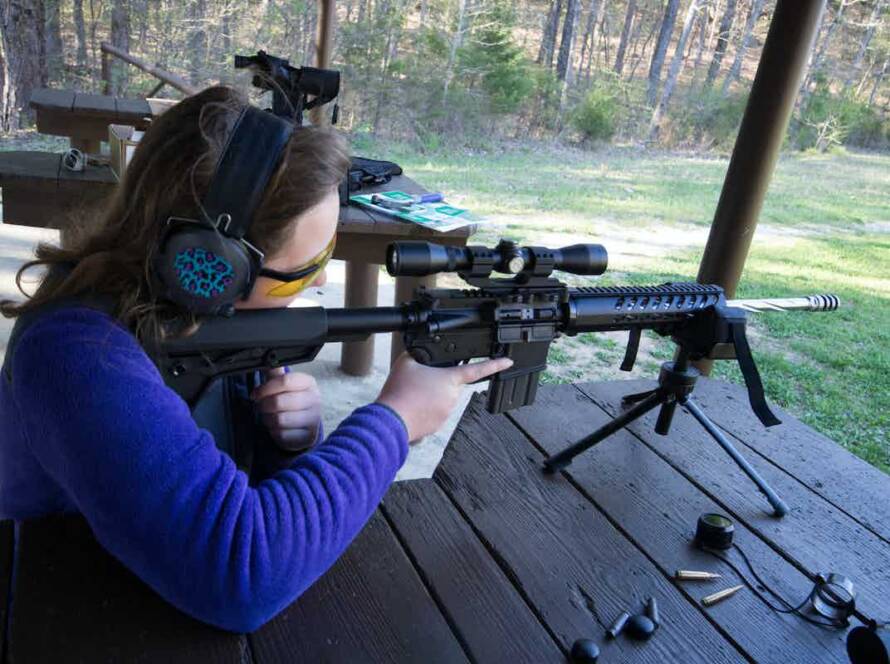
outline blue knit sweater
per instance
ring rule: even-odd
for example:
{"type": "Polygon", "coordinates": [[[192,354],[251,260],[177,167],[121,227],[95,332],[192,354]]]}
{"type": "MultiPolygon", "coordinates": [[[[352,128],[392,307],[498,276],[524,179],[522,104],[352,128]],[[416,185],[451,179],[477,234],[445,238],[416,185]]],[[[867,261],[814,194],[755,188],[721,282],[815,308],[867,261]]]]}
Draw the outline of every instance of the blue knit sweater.
{"type": "Polygon", "coordinates": [[[131,334],[105,314],[83,307],[53,311],[32,324],[19,340],[11,365],[12,380],[0,379],[0,518],[22,519],[57,513],[81,513],[105,548],[173,605],[202,621],[236,632],[253,631],[286,607],[330,567],[368,520],[407,455],[407,433],[398,415],[383,405],[373,404],[357,409],[321,444],[254,488],[207,432],[197,427],[186,404],[163,383],[158,371],[131,334]]]}

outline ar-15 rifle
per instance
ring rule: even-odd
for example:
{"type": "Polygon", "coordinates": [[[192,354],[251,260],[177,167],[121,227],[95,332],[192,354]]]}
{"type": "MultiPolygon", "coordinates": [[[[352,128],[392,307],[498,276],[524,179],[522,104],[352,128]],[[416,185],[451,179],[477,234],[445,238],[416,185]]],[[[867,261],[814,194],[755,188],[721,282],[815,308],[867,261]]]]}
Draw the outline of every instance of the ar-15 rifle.
{"type": "Polygon", "coordinates": [[[660,404],[657,433],[667,434],[677,403],[684,405],[762,490],[780,516],[788,509],[690,398],[698,372],[688,364],[696,359],[738,359],[753,410],[766,427],[780,423],[766,404],[762,384],[745,335],[746,311],[830,311],[838,308],[838,299],[830,294],[788,299],[726,300],[721,287],[694,283],[667,283],[655,286],[594,287],[572,288],[551,276],[554,269],[582,275],[601,275],[607,267],[607,252],[601,244],[582,244],[556,249],[522,246],[503,240],[495,247],[449,247],[423,242],[397,242],[389,246],[386,263],[391,276],[422,276],[455,271],[472,289],[419,289],[413,301],[394,307],[327,309],[319,307],[292,309],[242,310],[229,317],[208,320],[190,337],[166,341],[155,359],[166,382],[193,407],[214,378],[226,374],[312,361],[324,343],[362,340],[375,333],[402,333],[407,351],[419,362],[433,366],[451,366],[477,358],[511,357],[514,366],[490,378],[487,410],[500,413],[532,403],[551,343],[563,334],[626,330],[631,333],[621,370],[632,370],[643,329],[671,338],[679,347],[675,362],[664,363],[656,390],[625,398],[636,405],[610,423],[546,461],[546,468],[552,471],[567,466],[575,456],[660,404]],[[492,278],[492,272],[510,274],[509,278],[492,278]]]}
{"type": "Polygon", "coordinates": [[[746,311],[787,310],[829,311],[838,308],[838,299],[831,295],[769,300],[726,300],[720,286],[691,283],[667,283],[655,286],[592,287],[571,288],[550,275],[554,269],[582,275],[601,275],[607,267],[607,250],[600,244],[581,244],[562,248],[522,247],[503,239],[495,248],[476,246],[457,248],[422,242],[397,242],[388,247],[387,268],[392,276],[417,276],[456,271],[472,289],[419,289],[414,301],[395,307],[325,309],[320,307],[239,311],[231,317],[206,320],[193,336],[166,341],[156,361],[167,383],[192,406],[214,378],[225,374],[311,361],[325,343],[363,340],[373,333],[403,333],[406,349],[417,361],[430,366],[451,366],[477,358],[511,357],[515,365],[491,378],[487,408],[497,414],[532,403],[551,342],[565,334],[628,330],[631,334],[621,369],[632,370],[642,329],[671,337],[691,359],[737,357],[746,381],[753,408],[764,424],[776,423],[763,398],[762,386],[745,337],[746,311]],[[511,278],[493,279],[492,272],[512,274],[511,278]]]}

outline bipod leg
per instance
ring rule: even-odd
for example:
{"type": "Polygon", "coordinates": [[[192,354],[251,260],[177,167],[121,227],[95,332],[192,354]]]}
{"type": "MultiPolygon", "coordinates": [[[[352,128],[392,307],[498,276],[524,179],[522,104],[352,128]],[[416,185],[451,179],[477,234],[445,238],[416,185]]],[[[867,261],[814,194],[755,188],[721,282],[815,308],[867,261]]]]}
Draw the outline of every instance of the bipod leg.
{"type": "Polygon", "coordinates": [[[773,508],[775,516],[781,517],[788,513],[788,506],[774,491],[698,406],[692,399],[687,398],[682,403],[686,408],[712,437],[756,485],[765,496],[773,508]]]}
{"type": "Polygon", "coordinates": [[[649,390],[637,393],[632,393],[624,396],[621,401],[623,405],[624,404],[635,403],[643,400],[647,398],[651,395],[657,392],[657,388],[655,389],[649,390]]]}
{"type": "Polygon", "coordinates": [[[660,389],[653,392],[647,397],[625,412],[616,417],[589,435],[550,457],[544,461],[544,470],[548,473],[553,473],[568,466],[574,457],[588,449],[631,422],[637,419],[664,402],[666,396],[660,389]]]}

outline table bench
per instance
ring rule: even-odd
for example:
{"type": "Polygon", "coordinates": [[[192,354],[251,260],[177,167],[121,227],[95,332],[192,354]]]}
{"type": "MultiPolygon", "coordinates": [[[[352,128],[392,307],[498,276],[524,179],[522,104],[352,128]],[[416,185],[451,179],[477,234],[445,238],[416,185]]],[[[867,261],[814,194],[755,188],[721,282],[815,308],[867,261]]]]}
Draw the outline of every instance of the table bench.
{"type": "MultiPolygon", "coordinates": [[[[502,416],[489,415],[479,394],[471,401],[433,479],[394,484],[374,516],[339,561],[296,602],[256,632],[246,635],[225,633],[202,624],[173,609],[101,549],[79,517],[53,517],[19,524],[14,599],[5,648],[10,662],[54,661],[62,652],[69,661],[258,662],[453,662],[562,663],[575,638],[592,638],[601,645],[601,662],[846,662],[844,630],[826,630],[769,610],[746,589],[710,609],[700,605],[702,596],[737,583],[729,569],[689,544],[697,517],[704,511],[724,512],[736,522],[735,538],[763,576],[790,600],[804,597],[811,587],[804,572],[837,571],[850,577],[858,587],[857,607],[876,618],[886,617],[890,592],[890,478],[780,410],[781,425],[766,431],[751,413],[743,387],[702,379],[696,392],[700,406],[726,431],[792,508],[785,518],[777,520],[747,478],[686,413],[678,412],[668,437],[654,434],[654,413],[578,457],[565,473],[549,476],[540,472],[543,458],[598,426],[618,410],[621,396],[654,385],[650,380],[541,387],[536,405],[502,416]],[[648,643],[604,639],[604,630],[623,610],[638,611],[650,595],[659,600],[662,626],[648,643]],[[723,581],[703,584],[673,580],[676,568],[723,572],[723,581]]],[[[0,612],[7,606],[13,545],[11,523],[0,525],[0,612]]]]}
{"type": "Polygon", "coordinates": [[[175,100],[124,98],[86,93],[67,89],[38,89],[32,93],[29,104],[35,110],[37,127],[39,133],[69,137],[71,146],[89,153],[100,153],[100,142],[108,142],[108,124],[132,125],[138,129],[147,129],[153,117],[162,114],[175,100]]]}
{"type": "MultiPolygon", "coordinates": [[[[0,152],[0,188],[3,194],[3,222],[31,226],[60,228],[62,244],[68,239],[70,227],[64,222],[71,214],[83,215],[99,208],[114,191],[118,181],[107,166],[88,166],[83,172],[74,172],[61,167],[61,154],[21,151],[17,152],[0,152]]],[[[379,269],[385,258],[386,247],[392,242],[402,240],[422,240],[463,247],[476,229],[475,225],[445,233],[441,233],[354,206],[340,207],[337,244],[333,258],[346,260],[345,307],[377,307],[379,269]]],[[[370,373],[373,363],[374,336],[365,341],[344,343],[341,360],[341,370],[351,375],[361,376],[370,373]]],[[[396,279],[395,304],[410,300],[415,288],[421,285],[435,286],[435,276],[421,278],[401,277],[396,279]]],[[[396,176],[389,184],[365,191],[399,190],[411,193],[426,193],[425,189],[408,177],[396,176]]],[[[393,335],[391,357],[395,358],[403,347],[400,335],[393,335]]]]}

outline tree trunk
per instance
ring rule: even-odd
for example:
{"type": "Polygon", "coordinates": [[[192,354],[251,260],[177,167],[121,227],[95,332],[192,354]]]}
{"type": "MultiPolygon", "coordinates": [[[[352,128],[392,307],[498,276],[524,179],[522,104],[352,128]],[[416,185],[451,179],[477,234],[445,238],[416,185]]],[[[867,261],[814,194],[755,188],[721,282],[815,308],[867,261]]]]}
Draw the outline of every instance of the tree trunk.
{"type": "MultiPolygon", "coordinates": [[[[553,56],[555,52],[559,21],[562,7],[562,0],[552,0],[552,3],[543,32],[541,44],[536,62],[547,67],[549,70],[553,65],[553,56]]],[[[461,4],[465,6],[465,0],[460,0],[461,4]]]]}
{"type": "Polygon", "coordinates": [[[704,88],[710,88],[713,84],[720,70],[721,64],[729,43],[729,39],[736,10],[737,0],[727,0],[727,5],[721,20],[716,44],[710,65],[707,72],[704,84],[704,88]]]}
{"type": "Polygon", "coordinates": [[[641,61],[642,61],[659,25],[658,21],[653,21],[650,29],[638,55],[635,48],[633,57],[633,64],[627,78],[628,80],[632,80],[641,61]]]}
{"type": "Polygon", "coordinates": [[[655,47],[650,64],[648,79],[647,102],[654,106],[656,101],[660,82],[660,75],[678,11],[679,5],[679,0],[668,0],[664,13],[655,47]]]}
{"type": "Polygon", "coordinates": [[[712,20],[710,12],[711,7],[707,4],[700,9],[700,17],[697,37],[698,41],[695,58],[692,70],[692,77],[690,89],[695,88],[698,76],[699,67],[701,63],[702,58],[706,42],[706,34],[709,24],[712,20]]]}
{"type": "MultiPolygon", "coordinates": [[[[578,68],[578,79],[581,79],[581,73],[585,63],[585,57],[589,58],[596,40],[596,29],[598,24],[599,16],[604,0],[591,0],[582,43],[582,48],[578,68]]],[[[589,78],[589,65],[586,72],[589,78]]]]}
{"type": "Polygon", "coordinates": [[[575,29],[577,20],[579,0],[567,0],[566,18],[565,18],[557,63],[557,75],[558,79],[566,83],[571,67],[571,56],[573,48],[575,29]]]}
{"type": "Polygon", "coordinates": [[[34,117],[28,103],[33,89],[46,85],[46,67],[45,60],[44,9],[42,0],[5,0],[0,3],[0,81],[0,131],[5,132],[26,127],[34,117]]]}
{"type": "Polygon", "coordinates": [[[883,7],[884,0],[875,0],[875,4],[861,42],[860,47],[854,60],[850,67],[848,74],[843,85],[843,91],[846,92],[853,80],[857,75],[870,43],[873,38],[877,28],[880,23],[880,18],[883,7]]]}
{"type": "Polygon", "coordinates": [[[449,53],[449,57],[444,78],[443,100],[447,99],[448,94],[448,90],[454,74],[454,69],[458,50],[462,44],[465,28],[466,18],[467,0],[459,0],[458,5],[458,14],[457,29],[453,37],[449,53]]]}
{"type": "Polygon", "coordinates": [[[207,40],[206,32],[204,27],[206,12],[206,0],[193,0],[188,6],[190,33],[188,41],[189,80],[192,85],[198,86],[205,75],[207,40]]]}
{"type": "MultiPolygon", "coordinates": [[[[129,0],[114,0],[111,16],[110,43],[125,52],[129,52],[129,37],[130,33],[129,10],[129,0]]],[[[122,96],[127,88],[128,80],[128,64],[107,54],[103,57],[110,58],[110,77],[106,93],[116,96],[122,96]]]]}
{"type": "Polygon", "coordinates": [[[47,78],[49,82],[61,81],[64,73],[64,60],[61,34],[60,13],[61,0],[45,0],[46,24],[45,22],[46,40],[45,51],[46,49],[47,78]]]}
{"type": "Polygon", "coordinates": [[[868,101],[868,105],[871,106],[874,104],[876,95],[879,88],[890,67],[890,57],[886,57],[884,61],[881,71],[875,76],[875,80],[868,101]]]}
{"type": "Polygon", "coordinates": [[[650,125],[649,140],[656,139],[660,123],[665,113],[675,85],[684,61],[684,50],[695,21],[698,8],[699,0],[691,0],[687,10],[681,34],[675,50],[659,102],[654,111],[650,125]]]}
{"type": "Polygon", "coordinates": [[[75,29],[77,42],[76,59],[76,63],[78,74],[85,75],[87,66],[87,45],[86,34],[83,11],[83,0],[74,0],[73,16],[75,24],[75,29]]]}
{"type": "Polygon", "coordinates": [[[731,84],[739,78],[746,52],[751,40],[754,29],[763,9],[764,0],[753,0],[750,13],[747,20],[742,40],[737,51],[731,68],[722,85],[721,94],[725,96],[727,93],[731,84]]]}
{"type": "Polygon", "coordinates": [[[614,71],[620,75],[623,69],[625,55],[629,39],[635,18],[636,10],[636,0],[628,0],[627,11],[626,9],[625,19],[620,38],[619,46],[617,52],[614,67],[614,71]]]}

